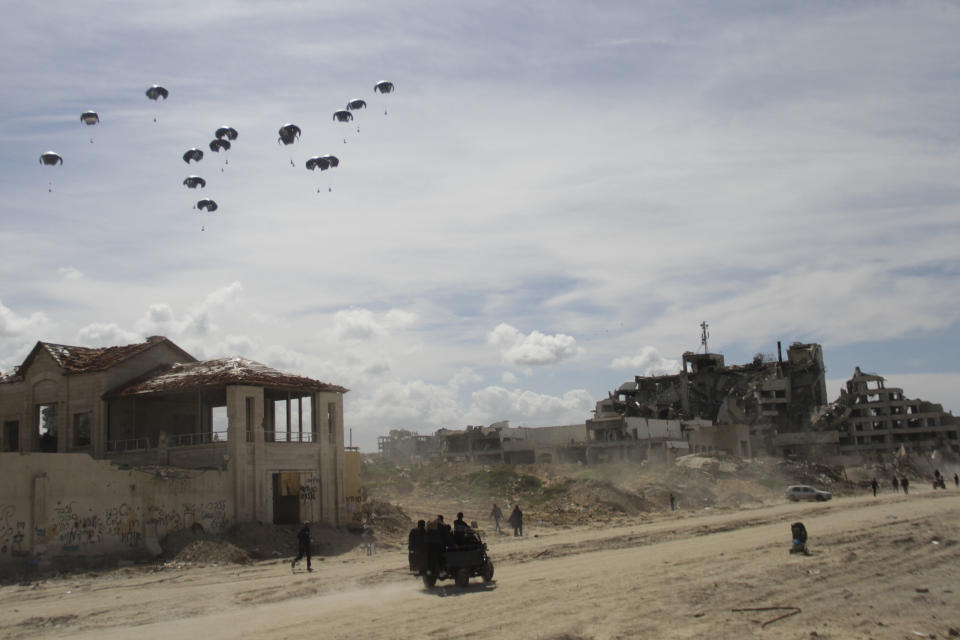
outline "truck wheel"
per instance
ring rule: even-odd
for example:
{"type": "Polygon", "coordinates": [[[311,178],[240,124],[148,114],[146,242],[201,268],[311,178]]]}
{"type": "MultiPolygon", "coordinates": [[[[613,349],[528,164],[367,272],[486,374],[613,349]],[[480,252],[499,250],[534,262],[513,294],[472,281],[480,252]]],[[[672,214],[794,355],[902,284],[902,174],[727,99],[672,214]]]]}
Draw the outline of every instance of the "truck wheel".
{"type": "Polygon", "coordinates": [[[428,572],[423,574],[423,583],[426,588],[433,588],[435,585],[437,580],[437,576],[432,573],[428,572]]]}
{"type": "Polygon", "coordinates": [[[485,584],[492,581],[494,574],[494,568],[493,563],[489,560],[487,560],[481,569],[481,576],[485,584]]]}
{"type": "Polygon", "coordinates": [[[470,575],[468,569],[464,568],[460,568],[455,575],[455,582],[458,587],[466,587],[469,583],[469,579],[470,575]]]}

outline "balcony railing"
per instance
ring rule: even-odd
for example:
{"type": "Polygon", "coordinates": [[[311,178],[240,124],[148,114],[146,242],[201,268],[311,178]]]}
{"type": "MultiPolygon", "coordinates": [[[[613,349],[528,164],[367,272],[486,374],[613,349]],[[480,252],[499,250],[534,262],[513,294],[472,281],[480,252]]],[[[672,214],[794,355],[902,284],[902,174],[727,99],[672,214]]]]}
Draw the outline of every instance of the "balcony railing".
{"type": "Polygon", "coordinates": [[[168,446],[188,446],[224,442],[228,441],[228,435],[227,431],[215,431],[213,432],[208,432],[172,435],[168,437],[168,446]]]}
{"type": "Polygon", "coordinates": [[[281,431],[264,431],[264,438],[265,442],[288,443],[310,443],[315,441],[312,432],[291,432],[288,438],[288,433],[285,430],[281,431]]]}
{"type": "Polygon", "coordinates": [[[133,439],[115,440],[107,442],[107,452],[124,452],[143,451],[151,448],[149,438],[135,438],[133,439]]]}

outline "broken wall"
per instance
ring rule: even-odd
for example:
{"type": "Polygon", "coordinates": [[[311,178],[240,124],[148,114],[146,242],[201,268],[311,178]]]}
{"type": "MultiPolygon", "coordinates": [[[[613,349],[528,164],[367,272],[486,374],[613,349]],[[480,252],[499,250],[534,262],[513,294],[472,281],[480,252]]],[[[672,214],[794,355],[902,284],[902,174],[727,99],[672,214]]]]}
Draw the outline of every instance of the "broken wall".
{"type": "Polygon", "coordinates": [[[37,562],[89,560],[94,557],[155,555],[160,552],[159,542],[166,534],[198,524],[211,533],[221,533],[234,523],[231,477],[226,472],[157,468],[146,470],[125,470],[103,460],[95,460],[85,454],[32,454],[0,453],[0,564],[22,564],[28,557],[37,562]]]}

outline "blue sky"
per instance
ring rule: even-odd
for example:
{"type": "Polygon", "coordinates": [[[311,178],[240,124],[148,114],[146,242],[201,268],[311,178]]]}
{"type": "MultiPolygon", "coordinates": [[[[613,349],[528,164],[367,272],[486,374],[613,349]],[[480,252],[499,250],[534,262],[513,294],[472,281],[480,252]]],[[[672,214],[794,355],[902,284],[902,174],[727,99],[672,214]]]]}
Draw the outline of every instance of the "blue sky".
{"type": "Polygon", "coordinates": [[[6,6],[0,33],[0,190],[0,371],[18,364],[37,340],[99,347],[164,334],[201,359],[237,355],[349,387],[345,416],[356,443],[369,450],[392,427],[421,431],[504,420],[532,426],[582,422],[599,399],[634,375],[673,371],[685,350],[697,350],[700,321],[711,324],[710,348],[737,364],[795,341],[822,343],[832,397],[857,365],[916,396],[960,410],[958,242],[960,235],[960,4],[935,2],[552,2],[352,2],[342,8],[291,2],[46,3],[6,6]],[[213,153],[189,167],[179,158],[188,147],[205,147],[219,126],[234,126],[240,133],[226,159],[213,153]],[[370,104],[349,125],[333,122],[332,113],[357,96],[370,104]],[[330,153],[341,166],[319,174],[305,171],[306,158],[330,153]],[[277,129],[291,121],[304,131],[295,146],[277,145],[277,129]],[[169,88],[167,102],[149,102],[143,92],[155,82],[169,88]],[[38,156],[49,148],[63,155],[63,166],[40,166],[38,156]],[[204,191],[189,191],[180,182],[192,173],[208,179],[204,191]],[[203,196],[220,203],[214,215],[191,208],[203,196]],[[78,118],[88,108],[100,113],[101,124],[86,128],[78,118]],[[391,95],[373,94],[373,84],[387,78],[397,86],[391,95]]]}

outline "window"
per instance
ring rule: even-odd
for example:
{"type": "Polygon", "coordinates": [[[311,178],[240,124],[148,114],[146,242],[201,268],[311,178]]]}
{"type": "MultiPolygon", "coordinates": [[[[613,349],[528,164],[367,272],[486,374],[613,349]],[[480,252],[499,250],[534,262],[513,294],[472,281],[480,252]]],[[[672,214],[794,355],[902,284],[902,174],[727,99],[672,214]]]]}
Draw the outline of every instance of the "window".
{"type": "Polygon", "coordinates": [[[336,417],[336,407],[335,403],[328,403],[328,440],[329,444],[336,444],[336,433],[335,429],[336,417]]]}
{"type": "Polygon", "coordinates": [[[91,441],[92,412],[83,412],[73,414],[73,448],[89,447],[91,441]]]}
{"type": "Polygon", "coordinates": [[[54,403],[36,405],[36,418],[38,442],[38,449],[42,452],[57,452],[58,448],[58,431],[57,427],[58,417],[57,405],[54,403]]]}
{"type": "Polygon", "coordinates": [[[250,443],[254,440],[253,436],[254,430],[254,421],[255,399],[254,397],[245,397],[245,421],[244,425],[245,431],[245,440],[250,443]]]}
{"type": "Polygon", "coordinates": [[[3,423],[2,441],[0,441],[0,445],[2,445],[2,451],[10,452],[19,451],[19,420],[10,420],[3,423]]]}

